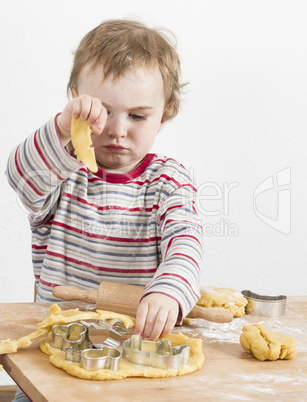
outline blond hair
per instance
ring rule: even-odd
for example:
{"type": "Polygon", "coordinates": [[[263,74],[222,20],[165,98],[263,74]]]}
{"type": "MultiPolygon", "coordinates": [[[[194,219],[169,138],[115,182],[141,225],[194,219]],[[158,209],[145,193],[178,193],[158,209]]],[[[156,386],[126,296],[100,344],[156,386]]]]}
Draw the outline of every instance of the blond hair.
{"type": "Polygon", "coordinates": [[[113,75],[114,79],[121,76],[130,68],[143,66],[152,67],[158,66],[163,79],[165,99],[165,108],[162,121],[166,121],[175,117],[179,111],[180,99],[180,93],[184,84],[180,84],[180,61],[174,45],[166,35],[159,30],[149,28],[140,22],[132,20],[108,20],[103,22],[84,36],[79,45],[75,53],[73,66],[67,87],[68,95],[72,88],[77,86],[79,76],[81,71],[88,64],[93,69],[100,65],[103,69],[104,78],[113,75]]]}

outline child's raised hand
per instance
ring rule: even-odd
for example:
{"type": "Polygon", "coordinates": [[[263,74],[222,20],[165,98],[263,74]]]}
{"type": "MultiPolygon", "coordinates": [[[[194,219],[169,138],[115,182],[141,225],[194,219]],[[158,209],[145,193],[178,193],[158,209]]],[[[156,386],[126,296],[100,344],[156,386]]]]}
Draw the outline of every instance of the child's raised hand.
{"type": "Polygon", "coordinates": [[[156,341],[161,335],[165,335],[172,331],[177,321],[179,312],[179,304],[172,298],[163,294],[157,293],[151,293],[143,298],[137,310],[136,319],[135,333],[140,335],[144,338],[156,341]]]}
{"type": "Polygon", "coordinates": [[[98,98],[95,98],[88,95],[81,95],[71,100],[65,107],[63,111],[57,118],[57,123],[61,139],[64,146],[68,143],[71,137],[70,129],[71,127],[71,121],[72,117],[79,117],[84,120],[88,119],[93,134],[100,134],[104,128],[107,118],[107,111],[98,98]]]}

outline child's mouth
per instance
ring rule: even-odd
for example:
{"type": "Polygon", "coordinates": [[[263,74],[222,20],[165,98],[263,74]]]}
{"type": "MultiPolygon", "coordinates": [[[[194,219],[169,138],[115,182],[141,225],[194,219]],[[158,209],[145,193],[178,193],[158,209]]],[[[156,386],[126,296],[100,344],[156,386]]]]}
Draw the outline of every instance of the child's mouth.
{"type": "Polygon", "coordinates": [[[105,146],[105,150],[106,149],[110,152],[123,153],[126,149],[124,147],[120,146],[112,145],[107,145],[109,146],[105,146]]]}

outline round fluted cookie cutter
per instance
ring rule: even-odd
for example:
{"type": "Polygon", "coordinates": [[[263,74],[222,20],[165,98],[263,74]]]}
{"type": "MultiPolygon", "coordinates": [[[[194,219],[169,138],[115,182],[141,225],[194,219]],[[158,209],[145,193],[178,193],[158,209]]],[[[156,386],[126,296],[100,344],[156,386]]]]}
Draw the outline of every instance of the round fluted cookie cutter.
{"type": "Polygon", "coordinates": [[[272,296],[260,295],[250,291],[251,290],[244,290],[241,292],[246,299],[247,299],[248,303],[245,308],[245,313],[255,316],[265,317],[269,317],[273,318],[283,316],[285,313],[286,305],[286,301],[287,297],[284,295],[272,296]]]}

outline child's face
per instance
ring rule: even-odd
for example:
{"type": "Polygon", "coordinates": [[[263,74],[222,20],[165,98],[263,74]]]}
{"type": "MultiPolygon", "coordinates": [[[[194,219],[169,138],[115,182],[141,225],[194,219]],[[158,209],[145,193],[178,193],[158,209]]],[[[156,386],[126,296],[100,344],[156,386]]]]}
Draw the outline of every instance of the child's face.
{"type": "Polygon", "coordinates": [[[165,101],[162,77],[158,68],[151,68],[141,67],[133,71],[128,72],[114,81],[112,76],[102,80],[103,75],[102,67],[96,68],[93,72],[89,72],[89,68],[85,67],[81,72],[78,82],[78,90],[73,92],[74,97],[86,94],[99,99],[108,112],[107,122],[101,134],[91,136],[97,162],[107,171],[128,172],[134,169],[142,160],[150,150],[158,132],[164,126],[161,122],[164,111],[165,101]]]}

